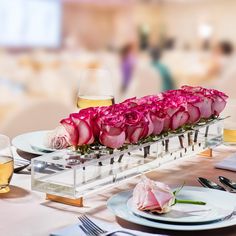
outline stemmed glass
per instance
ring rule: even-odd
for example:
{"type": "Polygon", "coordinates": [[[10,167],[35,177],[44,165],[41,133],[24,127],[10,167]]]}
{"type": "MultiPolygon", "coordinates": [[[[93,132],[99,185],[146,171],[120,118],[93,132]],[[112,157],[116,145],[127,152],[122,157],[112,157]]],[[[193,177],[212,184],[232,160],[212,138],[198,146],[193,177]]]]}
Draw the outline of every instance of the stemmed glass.
{"type": "Polygon", "coordinates": [[[97,106],[105,106],[114,104],[114,96],[112,84],[112,80],[110,72],[106,69],[100,68],[96,68],[92,69],[87,69],[82,72],[81,75],[79,83],[79,88],[77,98],[77,107],[81,109],[82,108],[92,107],[97,106]]]}
{"type": "Polygon", "coordinates": [[[10,139],[7,136],[0,134],[0,193],[6,193],[10,191],[9,184],[13,174],[14,166],[13,161],[13,157],[11,149],[10,139]]]}

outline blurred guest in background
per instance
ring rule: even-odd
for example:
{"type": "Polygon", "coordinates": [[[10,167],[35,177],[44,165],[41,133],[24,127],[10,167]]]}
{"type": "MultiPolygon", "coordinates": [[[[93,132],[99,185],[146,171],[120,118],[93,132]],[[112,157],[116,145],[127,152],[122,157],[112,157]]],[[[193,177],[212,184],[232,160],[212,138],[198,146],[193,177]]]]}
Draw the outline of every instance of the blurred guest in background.
{"type": "Polygon", "coordinates": [[[228,41],[222,41],[218,43],[213,47],[211,62],[210,63],[209,72],[208,72],[210,76],[215,76],[213,75],[219,76],[224,73],[225,70],[227,70],[227,68],[231,62],[232,60],[233,50],[234,52],[233,45],[228,41]]]}
{"type": "Polygon", "coordinates": [[[132,78],[133,73],[135,65],[137,60],[136,47],[135,43],[129,43],[122,47],[120,54],[121,60],[122,84],[122,92],[125,92],[127,89],[129,85],[132,78]]]}
{"type": "Polygon", "coordinates": [[[161,57],[161,49],[156,46],[157,47],[153,47],[150,51],[152,60],[152,63],[154,67],[159,73],[161,77],[162,81],[162,91],[170,90],[175,88],[173,79],[169,70],[167,66],[166,66],[160,61],[161,57]]]}

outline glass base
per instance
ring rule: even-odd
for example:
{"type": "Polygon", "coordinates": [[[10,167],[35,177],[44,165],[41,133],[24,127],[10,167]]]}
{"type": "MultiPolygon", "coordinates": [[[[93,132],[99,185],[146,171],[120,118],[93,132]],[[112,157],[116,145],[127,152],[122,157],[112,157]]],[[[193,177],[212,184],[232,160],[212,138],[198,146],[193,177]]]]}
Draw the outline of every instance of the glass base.
{"type": "Polygon", "coordinates": [[[8,193],[10,190],[9,186],[5,186],[7,187],[0,187],[0,193],[8,193]]]}

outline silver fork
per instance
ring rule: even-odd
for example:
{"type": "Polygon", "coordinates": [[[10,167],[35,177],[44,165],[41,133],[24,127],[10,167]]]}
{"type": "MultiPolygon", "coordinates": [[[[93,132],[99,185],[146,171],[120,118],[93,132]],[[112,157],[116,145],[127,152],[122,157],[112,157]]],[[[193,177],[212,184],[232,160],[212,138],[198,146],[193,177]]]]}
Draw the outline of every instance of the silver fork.
{"type": "Polygon", "coordinates": [[[85,215],[82,215],[78,217],[82,225],[79,225],[79,226],[84,233],[88,236],[111,236],[115,234],[116,233],[122,233],[133,236],[138,236],[129,232],[123,231],[121,230],[109,232],[108,231],[101,228],[97,225],[85,215]]]}

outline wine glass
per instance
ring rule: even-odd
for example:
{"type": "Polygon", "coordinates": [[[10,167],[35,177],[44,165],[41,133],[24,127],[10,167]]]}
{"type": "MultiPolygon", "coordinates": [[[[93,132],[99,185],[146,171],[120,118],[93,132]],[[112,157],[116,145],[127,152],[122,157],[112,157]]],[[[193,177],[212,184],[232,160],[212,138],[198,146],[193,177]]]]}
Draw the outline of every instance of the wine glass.
{"type": "Polygon", "coordinates": [[[224,144],[228,145],[232,145],[235,146],[236,144],[236,113],[235,115],[236,107],[236,100],[234,99],[229,99],[225,109],[222,114],[222,117],[228,117],[228,118],[224,120],[224,144]]]}
{"type": "Polygon", "coordinates": [[[87,69],[82,72],[81,75],[79,83],[79,89],[77,97],[77,107],[81,109],[84,108],[98,106],[106,106],[114,104],[114,97],[113,93],[112,80],[110,72],[106,69],[100,68],[90,68],[92,69],[87,69]]]}
{"type": "Polygon", "coordinates": [[[12,177],[14,168],[13,157],[11,149],[10,139],[7,136],[0,134],[0,193],[6,193],[10,191],[9,184],[12,177]]]}

